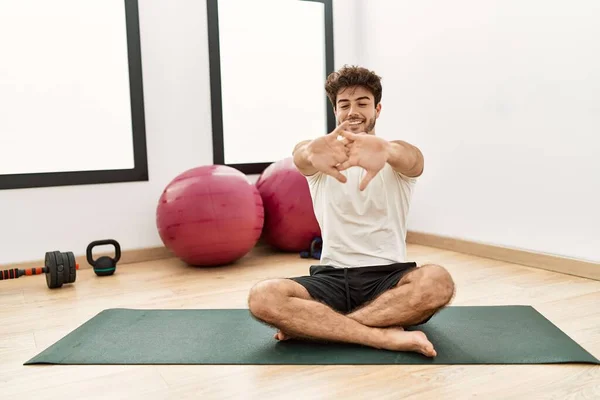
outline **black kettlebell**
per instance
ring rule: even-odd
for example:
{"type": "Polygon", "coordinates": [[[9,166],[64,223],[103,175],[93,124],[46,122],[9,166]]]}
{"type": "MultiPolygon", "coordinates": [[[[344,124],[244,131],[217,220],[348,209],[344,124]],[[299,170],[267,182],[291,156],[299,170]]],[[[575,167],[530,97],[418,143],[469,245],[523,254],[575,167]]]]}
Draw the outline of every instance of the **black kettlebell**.
{"type": "Polygon", "coordinates": [[[97,276],[106,276],[113,275],[116,269],[117,262],[118,262],[121,256],[121,249],[119,244],[116,240],[110,239],[105,240],[100,240],[91,242],[88,246],[86,251],[87,259],[88,263],[93,267],[95,272],[97,276]],[[100,245],[113,245],[115,248],[115,257],[113,258],[107,256],[103,256],[97,259],[98,260],[93,260],[92,253],[93,248],[100,245]]]}
{"type": "Polygon", "coordinates": [[[315,237],[312,241],[310,245],[310,250],[300,252],[301,259],[302,258],[310,258],[319,259],[321,258],[322,246],[322,238],[320,237],[315,237]]]}

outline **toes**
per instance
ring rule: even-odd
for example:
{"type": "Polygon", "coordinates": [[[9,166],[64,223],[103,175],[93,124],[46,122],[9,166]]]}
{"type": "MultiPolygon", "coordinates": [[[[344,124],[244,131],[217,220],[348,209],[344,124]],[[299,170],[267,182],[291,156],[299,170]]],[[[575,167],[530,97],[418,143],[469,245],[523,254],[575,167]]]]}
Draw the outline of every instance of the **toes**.
{"type": "Polygon", "coordinates": [[[430,357],[434,357],[437,356],[437,353],[433,346],[434,345],[429,345],[427,349],[427,353],[430,357]]]}

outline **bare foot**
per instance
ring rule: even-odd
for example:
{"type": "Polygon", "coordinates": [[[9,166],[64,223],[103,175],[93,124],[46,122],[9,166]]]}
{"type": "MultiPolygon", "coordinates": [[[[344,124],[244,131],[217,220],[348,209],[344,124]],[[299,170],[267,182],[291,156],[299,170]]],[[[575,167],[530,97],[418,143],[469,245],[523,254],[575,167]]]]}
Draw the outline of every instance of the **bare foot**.
{"type": "Polygon", "coordinates": [[[397,351],[410,351],[417,352],[429,357],[435,357],[437,353],[434,348],[432,343],[429,341],[424,333],[420,331],[404,331],[404,328],[393,327],[382,329],[384,336],[384,340],[382,347],[385,349],[397,351]]]}
{"type": "Polygon", "coordinates": [[[285,333],[280,330],[278,330],[278,331],[274,336],[275,339],[280,341],[284,341],[292,338],[292,336],[285,333]]]}

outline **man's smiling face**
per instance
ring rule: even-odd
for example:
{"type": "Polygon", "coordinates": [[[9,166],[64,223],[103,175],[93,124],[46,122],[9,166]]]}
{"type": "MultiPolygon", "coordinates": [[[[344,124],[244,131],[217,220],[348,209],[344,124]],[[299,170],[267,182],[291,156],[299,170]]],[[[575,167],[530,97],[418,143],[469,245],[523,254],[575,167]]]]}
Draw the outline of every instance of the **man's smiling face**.
{"type": "Polygon", "coordinates": [[[348,130],[356,133],[363,132],[370,134],[374,134],[376,120],[379,116],[381,108],[381,104],[374,105],[374,96],[369,90],[361,86],[342,88],[337,95],[335,112],[338,125],[345,121],[349,121],[348,130]]]}

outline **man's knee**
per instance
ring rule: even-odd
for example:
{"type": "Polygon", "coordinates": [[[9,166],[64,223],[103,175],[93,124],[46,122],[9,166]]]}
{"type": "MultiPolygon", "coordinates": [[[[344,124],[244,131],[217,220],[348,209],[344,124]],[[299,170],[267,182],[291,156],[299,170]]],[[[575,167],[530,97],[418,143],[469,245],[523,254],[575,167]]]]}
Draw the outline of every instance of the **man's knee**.
{"type": "Polygon", "coordinates": [[[251,313],[256,318],[267,322],[271,322],[276,319],[281,313],[286,300],[291,297],[300,297],[304,294],[299,292],[298,284],[291,280],[287,279],[269,279],[258,283],[251,288],[248,297],[248,306],[251,313]]]}
{"type": "Polygon", "coordinates": [[[261,320],[266,320],[270,319],[272,313],[273,315],[273,309],[276,305],[276,298],[280,293],[280,284],[279,280],[266,280],[258,283],[250,289],[248,297],[248,306],[250,311],[253,316],[261,320]]]}
{"type": "Polygon", "coordinates": [[[422,266],[411,273],[409,279],[415,288],[411,296],[414,306],[434,310],[444,307],[451,301],[454,296],[455,290],[455,284],[449,272],[444,267],[433,264],[428,264],[422,266]]]}

